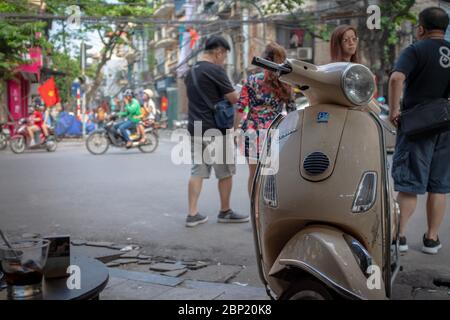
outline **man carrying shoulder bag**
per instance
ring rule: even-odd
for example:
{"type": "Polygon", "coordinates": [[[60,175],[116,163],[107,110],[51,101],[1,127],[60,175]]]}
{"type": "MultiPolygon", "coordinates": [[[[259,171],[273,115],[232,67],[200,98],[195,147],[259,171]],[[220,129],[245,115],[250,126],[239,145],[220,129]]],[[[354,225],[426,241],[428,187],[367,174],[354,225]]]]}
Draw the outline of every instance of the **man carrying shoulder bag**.
{"type": "Polygon", "coordinates": [[[450,89],[450,43],[444,40],[444,36],[449,23],[449,17],[443,9],[436,7],[431,7],[422,11],[419,16],[419,24],[416,30],[416,35],[419,41],[406,48],[401,54],[396,64],[390,79],[389,90],[390,120],[398,129],[396,148],[393,160],[392,176],[394,180],[395,190],[399,192],[398,197],[400,208],[400,251],[405,253],[408,249],[405,235],[407,222],[414,212],[417,204],[417,195],[428,192],[427,207],[428,230],[422,237],[423,244],[422,252],[435,255],[442,246],[439,239],[438,231],[444,217],[446,208],[446,194],[450,193],[450,105],[449,101],[450,89]],[[403,104],[399,104],[403,90],[403,104]]]}

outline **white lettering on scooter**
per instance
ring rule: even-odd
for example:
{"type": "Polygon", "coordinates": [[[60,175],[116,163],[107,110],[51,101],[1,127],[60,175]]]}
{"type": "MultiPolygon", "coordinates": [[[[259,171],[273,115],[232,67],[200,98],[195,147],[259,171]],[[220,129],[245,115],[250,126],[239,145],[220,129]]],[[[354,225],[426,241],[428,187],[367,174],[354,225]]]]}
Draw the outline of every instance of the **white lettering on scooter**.
{"type": "Polygon", "coordinates": [[[376,265],[370,265],[367,269],[366,273],[371,275],[370,276],[367,280],[367,286],[369,290],[371,290],[375,289],[380,290],[381,288],[381,268],[376,265]]]}

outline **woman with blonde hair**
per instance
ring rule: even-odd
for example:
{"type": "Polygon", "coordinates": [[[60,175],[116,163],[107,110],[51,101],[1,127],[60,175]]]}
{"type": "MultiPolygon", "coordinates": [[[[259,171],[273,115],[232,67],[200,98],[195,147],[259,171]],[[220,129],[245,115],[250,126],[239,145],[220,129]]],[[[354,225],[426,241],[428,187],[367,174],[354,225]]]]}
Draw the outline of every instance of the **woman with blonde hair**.
{"type": "MultiPolygon", "coordinates": [[[[266,70],[263,72],[249,76],[247,80],[244,81],[238,102],[239,112],[243,114],[244,110],[248,110],[246,117],[242,118],[241,127],[244,132],[245,154],[249,167],[248,191],[251,196],[252,184],[264,139],[264,135],[274,119],[282,112],[284,107],[288,112],[295,109],[294,97],[292,89],[289,85],[282,83],[274,72],[266,70]]],[[[266,47],[262,55],[262,58],[278,63],[283,63],[286,59],[286,53],[285,49],[275,42],[271,42],[266,47]]]]}

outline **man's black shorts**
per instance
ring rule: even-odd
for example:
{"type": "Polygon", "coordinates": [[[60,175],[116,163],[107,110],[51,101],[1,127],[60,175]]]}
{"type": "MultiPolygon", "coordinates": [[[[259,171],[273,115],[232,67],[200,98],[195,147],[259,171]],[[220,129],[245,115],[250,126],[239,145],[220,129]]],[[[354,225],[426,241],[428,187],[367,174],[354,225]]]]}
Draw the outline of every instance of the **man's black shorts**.
{"type": "Polygon", "coordinates": [[[423,194],[427,192],[444,194],[450,192],[450,132],[425,136],[417,139],[410,139],[399,129],[397,132],[396,146],[393,161],[392,176],[394,180],[395,191],[416,194],[423,194]]]}

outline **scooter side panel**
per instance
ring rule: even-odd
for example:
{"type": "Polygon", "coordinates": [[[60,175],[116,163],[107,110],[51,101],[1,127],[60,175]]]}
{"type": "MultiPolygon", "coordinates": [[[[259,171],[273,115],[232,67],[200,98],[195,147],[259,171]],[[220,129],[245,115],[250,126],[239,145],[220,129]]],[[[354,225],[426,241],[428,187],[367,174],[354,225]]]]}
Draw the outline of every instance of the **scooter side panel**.
{"type": "MultiPolygon", "coordinates": [[[[311,226],[301,231],[290,240],[283,249],[277,259],[277,263],[282,266],[292,266],[300,268],[309,273],[335,290],[341,293],[346,291],[361,299],[385,299],[385,289],[382,281],[379,288],[371,288],[368,280],[358,265],[348,245],[344,239],[342,231],[337,229],[325,226],[311,226]]],[[[279,268],[272,271],[279,272],[279,268]]]]}

